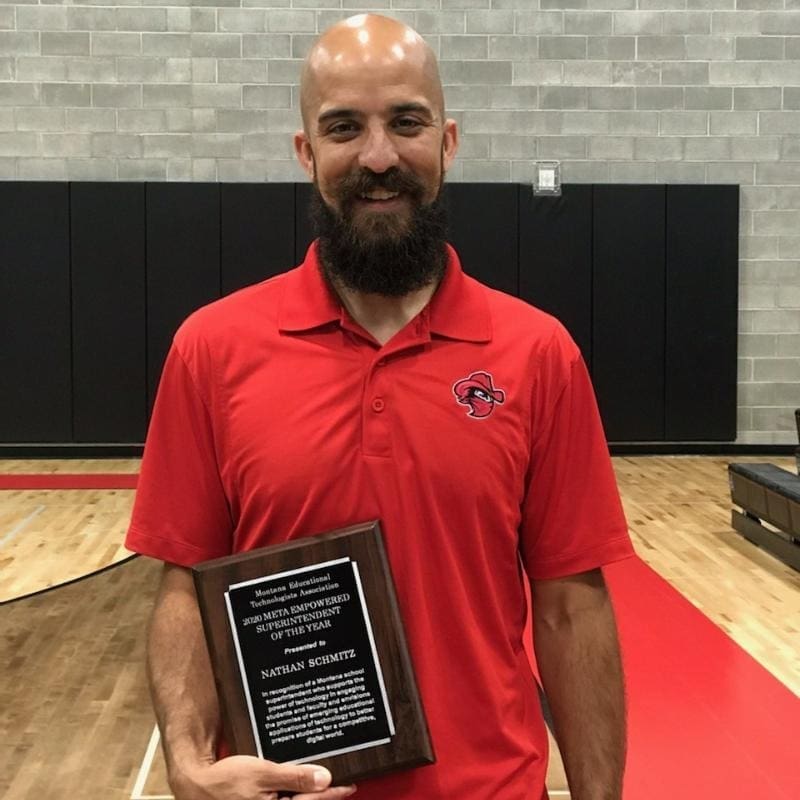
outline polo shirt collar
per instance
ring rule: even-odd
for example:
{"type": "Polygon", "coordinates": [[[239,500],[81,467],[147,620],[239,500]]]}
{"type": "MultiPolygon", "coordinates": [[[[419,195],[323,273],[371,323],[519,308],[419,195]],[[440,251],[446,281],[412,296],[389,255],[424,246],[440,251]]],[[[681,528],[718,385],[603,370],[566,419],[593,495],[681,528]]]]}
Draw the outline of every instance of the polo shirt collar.
{"type": "Polygon", "coordinates": [[[308,249],[303,263],[297,268],[287,273],[285,285],[278,316],[278,329],[287,332],[297,332],[313,329],[340,319],[341,315],[341,304],[334,292],[330,289],[321,272],[317,252],[317,241],[315,240],[308,249]]]}
{"type": "Polygon", "coordinates": [[[463,273],[460,260],[454,248],[447,244],[447,263],[444,277],[425,310],[429,316],[429,324],[431,333],[452,339],[475,342],[489,342],[492,337],[491,320],[484,287],[476,281],[463,273]]]}
{"type": "MultiPolygon", "coordinates": [[[[453,339],[476,342],[489,342],[492,336],[490,316],[484,287],[464,274],[456,251],[448,243],[445,275],[421,317],[427,321],[430,333],[453,339]]],[[[342,319],[342,305],[323,277],[318,258],[318,246],[315,240],[308,249],[304,262],[296,269],[287,274],[285,287],[278,316],[278,326],[281,331],[298,332],[313,329],[342,319]]]]}

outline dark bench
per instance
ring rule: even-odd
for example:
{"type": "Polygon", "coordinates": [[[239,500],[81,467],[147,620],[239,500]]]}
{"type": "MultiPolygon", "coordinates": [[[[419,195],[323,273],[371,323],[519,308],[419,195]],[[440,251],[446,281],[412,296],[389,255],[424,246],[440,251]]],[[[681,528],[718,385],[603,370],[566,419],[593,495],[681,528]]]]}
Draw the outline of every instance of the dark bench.
{"type": "MultiPolygon", "coordinates": [[[[798,437],[798,442],[800,442],[800,409],[795,409],[795,420],[797,429],[798,437]]],[[[800,475],[800,445],[795,450],[795,456],[798,474],[800,475]]]]}
{"type": "Polygon", "coordinates": [[[732,526],[750,541],[767,550],[800,572],[800,476],[769,463],[748,464],[733,463],[728,466],[732,501],[742,509],[743,513],[732,509],[732,526]]]}

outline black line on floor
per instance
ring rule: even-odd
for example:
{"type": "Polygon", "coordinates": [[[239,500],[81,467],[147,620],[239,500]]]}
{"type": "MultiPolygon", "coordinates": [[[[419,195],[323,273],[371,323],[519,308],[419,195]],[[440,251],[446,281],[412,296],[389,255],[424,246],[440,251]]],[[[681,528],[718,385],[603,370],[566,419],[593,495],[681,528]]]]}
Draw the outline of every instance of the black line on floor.
{"type": "Polygon", "coordinates": [[[61,583],[57,584],[6,600],[0,601],[1,606],[27,599],[65,587],[96,576],[115,568],[128,563],[139,556],[138,554],[132,554],[119,561],[113,563],[101,568],[61,583]]]}

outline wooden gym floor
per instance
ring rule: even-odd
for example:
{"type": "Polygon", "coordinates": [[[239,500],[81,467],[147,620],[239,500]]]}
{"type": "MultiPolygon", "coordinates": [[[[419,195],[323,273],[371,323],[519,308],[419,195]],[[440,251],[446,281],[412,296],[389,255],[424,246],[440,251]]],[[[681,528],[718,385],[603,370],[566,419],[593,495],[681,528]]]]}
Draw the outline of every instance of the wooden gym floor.
{"type": "MultiPolygon", "coordinates": [[[[153,798],[169,796],[161,758],[157,750],[143,670],[144,630],[155,589],[160,565],[143,558],[132,559],[121,545],[134,493],[130,490],[57,490],[0,490],[0,590],[2,626],[0,712],[0,795],[10,800],[78,798],[153,798]]],[[[730,528],[730,506],[725,459],[700,457],[615,458],[614,463],[638,556],[792,692],[800,692],[800,575],[744,540],[730,528]]],[[[34,473],[131,473],[139,469],[137,461],[0,461],[0,475],[34,473]]],[[[562,770],[555,751],[548,782],[553,797],[567,796],[562,770]]],[[[736,794],[727,796],[689,791],[682,793],[685,800],[735,800],[736,794]]],[[[742,459],[752,461],[767,460],[792,469],[791,459],[742,459]]]]}

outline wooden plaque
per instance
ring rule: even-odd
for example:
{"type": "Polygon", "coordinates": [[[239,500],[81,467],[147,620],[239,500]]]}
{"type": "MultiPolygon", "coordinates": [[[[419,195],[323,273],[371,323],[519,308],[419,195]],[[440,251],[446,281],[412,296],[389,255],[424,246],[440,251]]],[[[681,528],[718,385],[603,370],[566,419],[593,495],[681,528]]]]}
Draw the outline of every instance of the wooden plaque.
{"type": "Polygon", "coordinates": [[[202,563],[193,568],[198,600],[221,706],[226,739],[233,753],[255,755],[281,763],[320,763],[328,768],[338,786],[396,770],[433,763],[435,759],[409,656],[379,523],[375,521],[202,563]]]}

